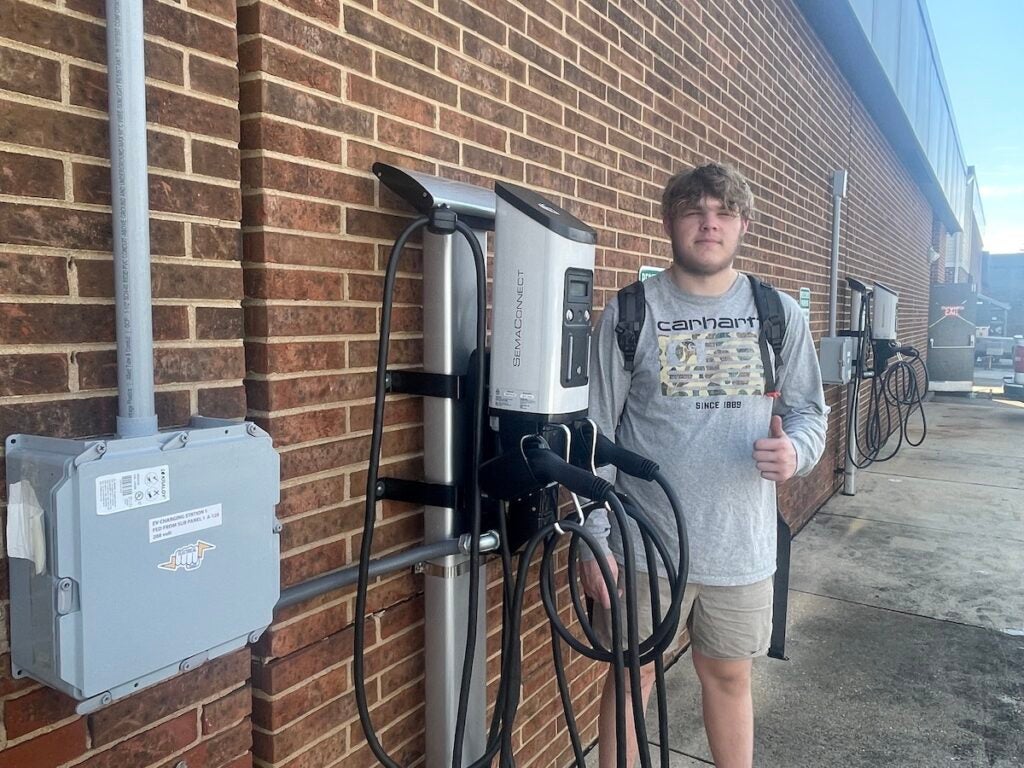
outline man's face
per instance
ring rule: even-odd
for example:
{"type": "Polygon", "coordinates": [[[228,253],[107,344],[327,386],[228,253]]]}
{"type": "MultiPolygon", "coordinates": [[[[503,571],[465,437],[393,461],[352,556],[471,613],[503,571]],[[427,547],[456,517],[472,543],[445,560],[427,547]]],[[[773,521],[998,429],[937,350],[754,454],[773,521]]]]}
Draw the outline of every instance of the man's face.
{"type": "Polygon", "coordinates": [[[730,210],[719,199],[704,197],[698,203],[685,205],[677,210],[674,217],[664,221],[665,230],[672,243],[674,261],[684,272],[700,275],[712,275],[730,268],[738,250],[742,238],[747,230],[749,222],[737,213],[730,210]]]}

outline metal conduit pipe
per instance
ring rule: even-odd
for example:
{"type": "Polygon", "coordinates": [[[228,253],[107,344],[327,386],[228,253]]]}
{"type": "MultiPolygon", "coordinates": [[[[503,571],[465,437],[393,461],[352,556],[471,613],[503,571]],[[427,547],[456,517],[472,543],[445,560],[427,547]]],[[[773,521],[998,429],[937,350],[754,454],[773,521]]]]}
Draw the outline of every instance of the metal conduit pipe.
{"type": "Polygon", "coordinates": [[[839,255],[839,248],[842,200],[845,196],[847,185],[847,170],[834,170],[833,175],[833,203],[830,266],[830,281],[828,326],[828,337],[835,337],[837,332],[837,311],[838,289],[839,255]]]}
{"type": "MultiPolygon", "coordinates": [[[[397,554],[383,557],[372,561],[369,568],[369,574],[371,579],[399,570],[410,567],[418,563],[455,555],[464,554],[469,551],[469,535],[466,534],[457,539],[447,539],[410,549],[397,554]]],[[[328,592],[355,584],[358,579],[358,565],[326,574],[283,590],[275,609],[282,609],[328,592]]],[[[495,550],[499,544],[497,533],[487,532],[480,537],[480,552],[486,552],[495,550]]]]}
{"type": "Polygon", "coordinates": [[[143,18],[142,4],[131,0],[106,0],[109,97],[115,304],[118,382],[117,434],[122,437],[146,436],[157,433],[157,417],[155,413],[150,253],[143,18]]]}

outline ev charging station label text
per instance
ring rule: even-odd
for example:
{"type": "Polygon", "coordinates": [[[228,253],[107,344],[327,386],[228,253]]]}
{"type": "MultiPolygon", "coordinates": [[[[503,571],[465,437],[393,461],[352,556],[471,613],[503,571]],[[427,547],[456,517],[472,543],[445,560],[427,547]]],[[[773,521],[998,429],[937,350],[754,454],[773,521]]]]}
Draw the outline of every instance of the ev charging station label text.
{"type": "Polygon", "coordinates": [[[150,543],[222,525],[222,505],[218,503],[204,507],[149,520],[149,539],[150,543]]]}
{"type": "Polygon", "coordinates": [[[164,465],[97,477],[96,482],[96,511],[98,515],[106,515],[170,501],[169,477],[169,465],[164,465]]]}

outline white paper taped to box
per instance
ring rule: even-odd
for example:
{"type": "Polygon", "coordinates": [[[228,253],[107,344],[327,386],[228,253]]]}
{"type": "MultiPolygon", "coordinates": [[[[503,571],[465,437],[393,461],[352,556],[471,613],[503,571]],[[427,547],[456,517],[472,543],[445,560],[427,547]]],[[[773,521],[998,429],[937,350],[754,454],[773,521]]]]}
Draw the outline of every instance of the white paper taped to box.
{"type": "Polygon", "coordinates": [[[46,566],[46,557],[45,534],[43,524],[44,511],[32,486],[24,480],[11,484],[6,532],[7,557],[27,559],[33,562],[36,575],[42,574],[46,566]]]}

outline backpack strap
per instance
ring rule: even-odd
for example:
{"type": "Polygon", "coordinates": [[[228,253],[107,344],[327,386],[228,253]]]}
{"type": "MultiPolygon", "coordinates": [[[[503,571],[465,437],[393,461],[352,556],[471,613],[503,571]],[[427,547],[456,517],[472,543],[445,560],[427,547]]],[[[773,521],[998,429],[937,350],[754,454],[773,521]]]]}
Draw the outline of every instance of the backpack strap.
{"type": "Polygon", "coordinates": [[[638,280],[620,289],[617,295],[618,313],[618,322],[615,328],[618,345],[623,354],[625,371],[633,372],[634,368],[634,360],[642,327],[644,322],[646,308],[643,282],[638,280]]]}
{"type": "Polygon", "coordinates": [[[748,274],[760,323],[759,343],[766,382],[766,396],[776,398],[780,396],[777,386],[779,371],[783,362],[782,351],[786,330],[785,314],[781,299],[775,288],[754,275],[748,274]],[[770,346],[774,359],[774,364],[768,351],[770,346]]]}

